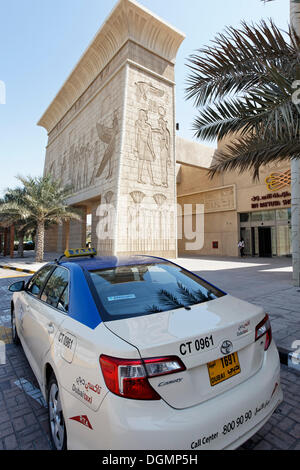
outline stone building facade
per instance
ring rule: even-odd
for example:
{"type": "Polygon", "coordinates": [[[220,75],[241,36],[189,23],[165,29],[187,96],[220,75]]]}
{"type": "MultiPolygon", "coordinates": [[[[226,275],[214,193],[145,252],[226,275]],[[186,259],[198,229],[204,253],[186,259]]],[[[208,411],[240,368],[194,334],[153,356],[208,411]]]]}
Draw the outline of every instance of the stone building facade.
{"type": "MultiPolygon", "coordinates": [[[[182,255],[239,256],[238,242],[242,237],[245,243],[245,255],[265,257],[274,256],[291,256],[291,174],[289,161],[283,161],[278,164],[261,167],[259,180],[253,180],[253,175],[249,172],[240,173],[234,171],[216,174],[212,180],[208,175],[207,167],[198,168],[185,165],[181,165],[178,170],[177,183],[177,192],[178,204],[182,207],[186,204],[192,204],[192,223],[195,227],[196,209],[197,203],[204,206],[203,228],[204,234],[202,247],[192,252],[186,249],[188,241],[184,235],[178,241],[178,253],[182,255]]],[[[178,226],[182,226],[182,219],[178,217],[178,226]]],[[[226,145],[223,141],[219,146],[226,145]]]]}
{"type": "MultiPolygon", "coordinates": [[[[250,173],[239,174],[235,172],[219,174],[210,180],[207,173],[213,161],[215,149],[175,136],[175,87],[174,68],[177,51],[184,38],[183,34],[132,0],[120,0],[38,123],[46,129],[48,134],[44,172],[72,187],[72,195],[67,202],[81,212],[83,220],[63,224],[47,231],[45,245],[47,251],[62,252],[67,248],[85,247],[87,214],[91,215],[91,244],[99,253],[113,255],[143,253],[173,258],[178,255],[205,255],[238,256],[238,239],[244,238],[246,254],[256,256],[289,255],[291,251],[290,240],[290,163],[283,161],[280,165],[262,168],[260,180],[254,182],[250,173]],[[201,244],[193,245],[183,226],[185,220],[195,233],[202,232],[201,244]],[[190,205],[190,214],[183,211],[186,205],[190,205]]],[[[224,140],[219,146],[226,145],[224,140]]]]}
{"type": "Polygon", "coordinates": [[[153,253],[157,255],[176,256],[176,183],[175,179],[174,72],[176,53],[185,36],[132,0],[120,0],[39,122],[49,132],[45,163],[45,174],[50,174],[64,185],[71,185],[73,193],[68,202],[82,212],[82,223],[76,222],[56,227],[48,231],[45,242],[47,251],[63,251],[65,246],[76,247],[85,245],[86,214],[92,214],[92,244],[103,254],[153,253]]]}

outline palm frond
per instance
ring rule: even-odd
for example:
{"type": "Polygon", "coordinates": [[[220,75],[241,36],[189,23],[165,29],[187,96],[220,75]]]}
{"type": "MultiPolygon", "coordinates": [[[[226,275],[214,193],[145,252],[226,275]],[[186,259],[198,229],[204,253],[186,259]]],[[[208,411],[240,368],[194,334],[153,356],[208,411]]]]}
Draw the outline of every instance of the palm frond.
{"type": "Polygon", "coordinates": [[[245,92],[253,90],[261,84],[270,82],[267,67],[274,67],[279,70],[290,70],[289,74],[292,79],[294,67],[298,61],[293,34],[289,31],[284,35],[270,19],[270,24],[262,20],[258,26],[253,25],[249,26],[243,21],[242,27],[237,29],[231,27],[225,28],[225,33],[219,34],[210,46],[199,49],[197,53],[190,56],[187,64],[191,72],[187,80],[186,98],[193,99],[196,107],[219,100],[229,94],[245,92]]]}
{"type": "Polygon", "coordinates": [[[300,141],[298,135],[282,137],[281,139],[273,140],[267,139],[263,140],[255,135],[250,137],[249,136],[241,137],[233,141],[222,150],[216,151],[213,163],[209,171],[210,176],[213,177],[218,172],[236,170],[241,173],[245,171],[252,171],[254,179],[258,178],[260,167],[267,164],[282,161],[291,158],[300,158],[300,141]]]}
{"type": "Polygon", "coordinates": [[[286,158],[299,158],[300,124],[300,105],[292,102],[295,80],[300,78],[300,38],[292,28],[284,34],[270,19],[269,23],[262,21],[257,25],[248,25],[243,21],[241,28],[226,27],[225,33],[219,34],[210,46],[204,47],[190,58],[189,68],[192,72],[188,79],[187,99],[193,99],[199,110],[193,124],[196,137],[210,141],[223,138],[231,134],[238,134],[238,138],[224,149],[216,152],[214,164],[210,172],[211,176],[220,171],[237,169],[241,171],[250,170],[257,176],[261,165],[286,158]]]}

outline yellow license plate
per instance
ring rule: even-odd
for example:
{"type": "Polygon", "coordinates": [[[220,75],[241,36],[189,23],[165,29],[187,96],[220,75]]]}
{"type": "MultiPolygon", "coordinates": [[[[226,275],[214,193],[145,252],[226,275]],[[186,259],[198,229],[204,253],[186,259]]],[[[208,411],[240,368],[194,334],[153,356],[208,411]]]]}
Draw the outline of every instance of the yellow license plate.
{"type": "Polygon", "coordinates": [[[224,381],[235,375],[239,374],[241,371],[237,352],[230,354],[207,364],[210,381],[211,386],[215,386],[215,385],[224,381]]]}

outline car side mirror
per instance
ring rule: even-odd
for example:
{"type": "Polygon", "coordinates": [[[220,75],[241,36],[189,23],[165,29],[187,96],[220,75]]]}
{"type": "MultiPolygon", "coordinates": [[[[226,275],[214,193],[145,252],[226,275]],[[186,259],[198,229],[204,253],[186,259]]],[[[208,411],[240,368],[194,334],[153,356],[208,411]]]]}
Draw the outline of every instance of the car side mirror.
{"type": "Polygon", "coordinates": [[[9,291],[14,292],[19,292],[24,290],[25,288],[25,281],[18,281],[9,286],[9,291]]]}

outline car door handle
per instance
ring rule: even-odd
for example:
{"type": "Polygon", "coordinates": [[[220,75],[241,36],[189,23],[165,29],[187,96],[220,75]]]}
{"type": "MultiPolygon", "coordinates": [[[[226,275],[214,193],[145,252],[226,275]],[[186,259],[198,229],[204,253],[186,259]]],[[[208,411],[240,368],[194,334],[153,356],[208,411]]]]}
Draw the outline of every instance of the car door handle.
{"type": "Polygon", "coordinates": [[[53,323],[49,323],[47,327],[48,331],[49,334],[53,334],[54,332],[54,327],[53,323]]]}

